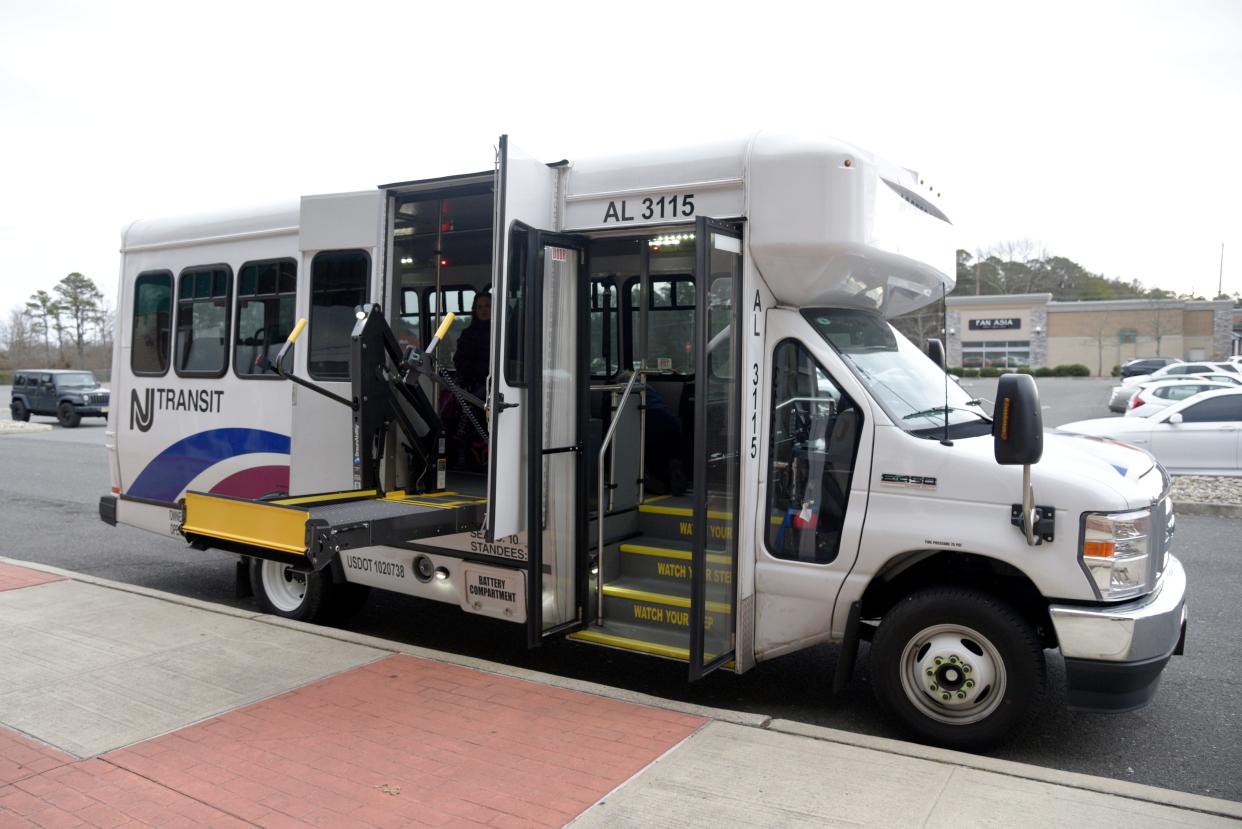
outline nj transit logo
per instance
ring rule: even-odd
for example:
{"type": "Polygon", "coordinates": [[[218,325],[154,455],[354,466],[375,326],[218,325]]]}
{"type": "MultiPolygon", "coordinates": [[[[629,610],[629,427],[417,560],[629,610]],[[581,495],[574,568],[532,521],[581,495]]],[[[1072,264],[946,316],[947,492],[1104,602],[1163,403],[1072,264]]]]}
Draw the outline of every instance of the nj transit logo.
{"type": "Polygon", "coordinates": [[[129,425],[130,430],[135,429],[135,423],[141,432],[148,432],[153,423],[155,391],[152,387],[144,390],[144,398],[140,400],[138,389],[131,390],[131,403],[129,425]]]}

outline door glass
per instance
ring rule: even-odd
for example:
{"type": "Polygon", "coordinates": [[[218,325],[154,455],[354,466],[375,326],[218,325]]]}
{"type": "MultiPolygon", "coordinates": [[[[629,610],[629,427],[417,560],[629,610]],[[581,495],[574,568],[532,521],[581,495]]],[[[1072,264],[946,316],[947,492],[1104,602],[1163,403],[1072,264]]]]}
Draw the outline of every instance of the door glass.
{"type": "Polygon", "coordinates": [[[1242,420],[1242,396],[1231,394],[1225,396],[1213,398],[1190,406],[1182,412],[1183,422],[1187,423],[1210,422],[1234,422],[1242,420]]]}
{"type": "Polygon", "coordinates": [[[543,352],[541,362],[542,410],[542,561],[545,566],[545,595],[553,598],[543,604],[545,629],[570,620],[576,615],[575,574],[578,451],[562,451],[578,444],[578,403],[576,397],[578,370],[578,251],[544,244],[541,250],[542,268],[542,293],[543,352]]]}
{"type": "Polygon", "coordinates": [[[700,410],[695,427],[702,428],[703,458],[696,458],[698,469],[705,473],[694,481],[696,513],[706,507],[706,515],[695,519],[707,523],[704,538],[705,558],[695,577],[702,580],[704,601],[701,667],[717,661],[732,651],[734,576],[736,570],[738,483],[740,456],[739,392],[737,383],[738,337],[736,322],[737,297],[741,278],[741,242],[731,235],[710,232],[703,261],[706,265],[707,284],[699,296],[706,295],[705,330],[698,337],[700,370],[696,374],[696,403],[700,410]]]}
{"type": "Polygon", "coordinates": [[[862,422],[861,409],[841,390],[801,344],[791,340],[780,343],[773,354],[773,390],[770,428],[766,539],[768,551],[775,557],[824,564],[837,557],[862,422]]]}

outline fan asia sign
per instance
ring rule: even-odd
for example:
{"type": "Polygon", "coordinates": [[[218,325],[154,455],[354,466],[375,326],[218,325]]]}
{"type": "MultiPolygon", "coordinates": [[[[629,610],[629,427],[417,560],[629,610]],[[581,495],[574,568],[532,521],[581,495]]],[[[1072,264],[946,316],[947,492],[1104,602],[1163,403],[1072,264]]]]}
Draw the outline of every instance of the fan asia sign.
{"type": "Polygon", "coordinates": [[[985,331],[996,330],[1018,330],[1021,326],[1021,322],[1020,318],[982,318],[968,320],[969,330],[981,330],[985,331]]]}

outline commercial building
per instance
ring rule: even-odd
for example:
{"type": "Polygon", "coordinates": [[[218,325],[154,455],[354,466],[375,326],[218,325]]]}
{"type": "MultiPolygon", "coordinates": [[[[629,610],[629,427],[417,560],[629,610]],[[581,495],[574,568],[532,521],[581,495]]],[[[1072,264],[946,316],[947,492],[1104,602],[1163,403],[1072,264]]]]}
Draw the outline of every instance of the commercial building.
{"type": "Polygon", "coordinates": [[[1236,351],[1233,300],[1214,301],[1163,299],[1084,301],[1054,301],[1049,293],[978,296],[950,296],[947,300],[947,356],[951,366],[974,367],[1048,367],[1067,364],[1083,364],[1095,374],[1108,375],[1113,367],[1136,357],[1167,356],[1187,360],[1222,359],[1236,351]]]}

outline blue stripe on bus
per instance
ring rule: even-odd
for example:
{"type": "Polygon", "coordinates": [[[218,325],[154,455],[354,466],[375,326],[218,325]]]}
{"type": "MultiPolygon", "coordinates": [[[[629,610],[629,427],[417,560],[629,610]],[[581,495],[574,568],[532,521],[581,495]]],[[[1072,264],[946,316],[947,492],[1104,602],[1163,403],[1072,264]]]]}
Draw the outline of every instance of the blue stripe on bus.
{"type": "Polygon", "coordinates": [[[291,445],[289,436],[263,430],[240,428],[225,428],[205,431],[187,437],[166,448],[147,465],[124,493],[130,496],[168,502],[176,501],[193,480],[206,469],[225,459],[239,455],[255,453],[289,454],[291,445]]]}

